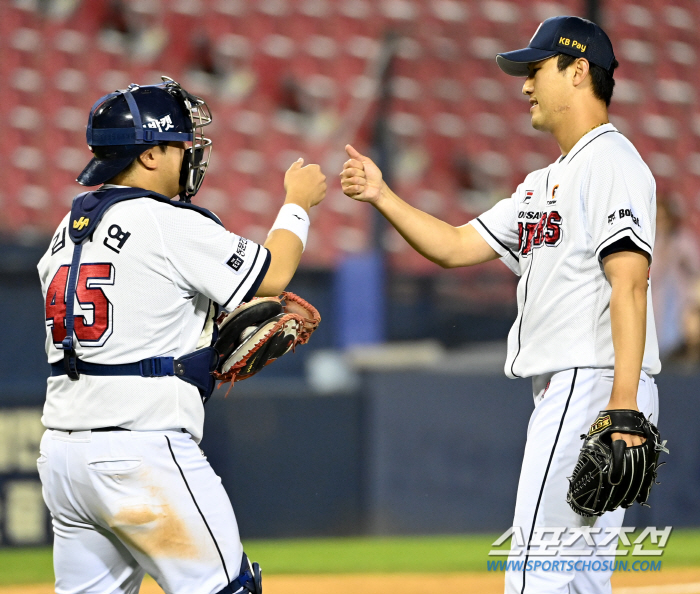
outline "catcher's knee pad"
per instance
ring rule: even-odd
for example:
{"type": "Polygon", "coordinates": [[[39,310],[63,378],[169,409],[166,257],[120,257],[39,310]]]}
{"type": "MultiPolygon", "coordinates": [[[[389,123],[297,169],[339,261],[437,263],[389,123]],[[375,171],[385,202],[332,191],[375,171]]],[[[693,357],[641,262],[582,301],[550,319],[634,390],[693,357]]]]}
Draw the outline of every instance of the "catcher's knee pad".
{"type": "Polygon", "coordinates": [[[222,589],[216,594],[262,594],[262,577],[260,567],[258,563],[251,563],[245,553],[243,553],[240,574],[236,579],[222,589]]]}

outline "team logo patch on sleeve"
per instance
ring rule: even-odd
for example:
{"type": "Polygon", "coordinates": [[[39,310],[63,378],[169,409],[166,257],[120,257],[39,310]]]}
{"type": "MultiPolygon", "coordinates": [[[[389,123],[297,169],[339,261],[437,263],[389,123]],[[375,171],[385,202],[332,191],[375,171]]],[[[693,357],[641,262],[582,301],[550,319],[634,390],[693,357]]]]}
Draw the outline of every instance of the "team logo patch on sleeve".
{"type": "Polygon", "coordinates": [[[241,268],[244,262],[244,258],[247,246],[248,240],[243,238],[240,238],[237,246],[236,251],[227,262],[227,265],[231,267],[234,271],[238,272],[241,268]]]}

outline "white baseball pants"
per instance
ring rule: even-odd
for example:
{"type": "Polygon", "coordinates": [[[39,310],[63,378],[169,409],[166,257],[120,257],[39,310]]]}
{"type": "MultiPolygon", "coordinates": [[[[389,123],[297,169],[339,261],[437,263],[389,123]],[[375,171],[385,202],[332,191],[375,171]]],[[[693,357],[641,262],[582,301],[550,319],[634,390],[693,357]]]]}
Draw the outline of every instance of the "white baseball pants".
{"type": "Polygon", "coordinates": [[[47,430],[43,436],[38,464],[45,501],[51,513],[54,532],[54,564],[57,594],[136,594],[146,571],[154,578],[167,594],[215,594],[239,576],[243,552],[233,508],[219,478],[189,434],[176,431],[114,431],[104,432],[47,430]]]}
{"type": "MultiPolygon", "coordinates": [[[[596,545],[606,537],[605,529],[622,526],[625,509],[619,508],[600,517],[585,518],[575,513],[566,501],[569,482],[566,478],[572,474],[582,445],[581,435],[586,433],[600,410],[604,410],[610,398],[613,380],[613,371],[608,369],[580,368],[532,378],[535,408],[530,419],[517,497],[513,526],[521,528],[525,547],[512,540],[510,561],[525,561],[536,557],[527,557],[527,546],[535,529],[544,527],[553,528],[591,526],[602,529],[600,535],[594,536],[596,545]]],[[[578,571],[558,571],[551,569],[547,571],[540,568],[529,572],[524,564],[521,570],[506,570],[505,594],[611,594],[611,571],[595,571],[591,569],[578,571]]],[[[653,379],[642,372],[638,388],[637,403],[639,408],[654,424],[658,424],[658,391],[653,379]]],[[[593,549],[591,556],[567,557],[562,549],[553,557],[537,557],[541,561],[568,560],[591,562],[590,569],[595,561],[607,562],[611,568],[616,558],[599,554],[597,550],[579,539],[574,547],[593,549]]],[[[606,546],[602,550],[614,548],[616,540],[606,546]]]]}

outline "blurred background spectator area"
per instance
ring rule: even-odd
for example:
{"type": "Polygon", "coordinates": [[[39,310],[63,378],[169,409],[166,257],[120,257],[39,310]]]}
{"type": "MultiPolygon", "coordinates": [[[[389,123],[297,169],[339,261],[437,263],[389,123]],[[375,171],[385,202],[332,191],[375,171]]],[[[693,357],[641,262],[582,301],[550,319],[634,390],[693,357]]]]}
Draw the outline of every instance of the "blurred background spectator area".
{"type": "MultiPolygon", "coordinates": [[[[392,230],[373,231],[372,209],[343,197],[335,180],[345,158],[342,146],[349,141],[368,151],[376,139],[378,104],[387,133],[384,140],[393,187],[409,202],[453,224],[463,224],[514,190],[526,173],[551,163],[559,152],[552,138],[532,130],[521,81],[502,74],[494,62],[495,53],[525,46],[541,20],[559,14],[587,15],[591,5],[583,0],[538,1],[522,0],[5,0],[0,3],[0,57],[3,179],[0,233],[18,243],[46,242],[80,188],[73,180],[89,159],[84,132],[88,110],[99,96],[133,82],[153,84],[165,73],[208,100],[215,119],[209,131],[215,143],[212,165],[196,202],[216,212],[230,230],[262,242],[281,202],[283,172],[297,156],[321,163],[330,179],[328,200],[315,213],[304,266],[330,270],[344,255],[365,252],[379,236],[394,272],[424,276],[440,269],[419,256],[392,230]],[[392,47],[384,101],[379,103],[381,48],[392,47]]],[[[600,21],[610,35],[620,62],[610,120],[635,143],[656,176],[659,192],[683,201],[686,225],[700,227],[700,115],[696,99],[700,82],[693,74],[698,59],[700,2],[689,0],[649,0],[636,4],[626,0],[600,2],[600,21]]],[[[510,274],[498,265],[489,274],[510,274]]],[[[482,299],[493,299],[487,287],[482,299]]]]}

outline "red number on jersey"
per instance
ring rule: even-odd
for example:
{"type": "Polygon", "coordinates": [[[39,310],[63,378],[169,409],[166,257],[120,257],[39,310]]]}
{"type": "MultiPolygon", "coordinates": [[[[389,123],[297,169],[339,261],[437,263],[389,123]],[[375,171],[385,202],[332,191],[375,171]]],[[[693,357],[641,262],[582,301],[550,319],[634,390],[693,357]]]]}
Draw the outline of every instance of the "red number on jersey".
{"type": "MultiPolygon", "coordinates": [[[[114,284],[114,268],[111,263],[103,264],[81,264],[76,290],[76,294],[80,309],[76,305],[74,322],[75,334],[81,346],[102,346],[112,334],[112,305],[100,286],[114,284]],[[91,311],[92,315],[86,315],[91,311]]],[[[65,319],[66,313],[66,299],[67,283],[70,266],[64,265],[59,268],[49,286],[46,299],[46,324],[51,326],[54,345],[60,345],[66,335],[65,319]]]]}
{"type": "Polygon", "coordinates": [[[70,266],[64,265],[59,268],[50,284],[47,292],[45,305],[47,325],[52,327],[53,343],[60,344],[66,335],[65,324],[66,302],[65,297],[67,280],[70,266]]]}

